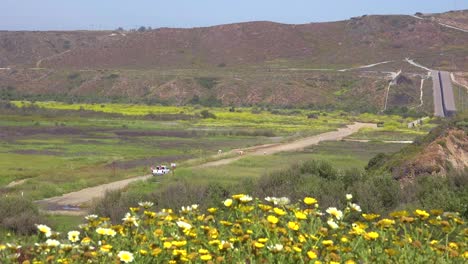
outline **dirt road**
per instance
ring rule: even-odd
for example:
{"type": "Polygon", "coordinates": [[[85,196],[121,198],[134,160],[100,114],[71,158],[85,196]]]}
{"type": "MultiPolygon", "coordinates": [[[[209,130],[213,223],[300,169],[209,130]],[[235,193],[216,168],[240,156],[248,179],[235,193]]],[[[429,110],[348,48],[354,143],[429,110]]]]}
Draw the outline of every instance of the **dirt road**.
{"type": "Polygon", "coordinates": [[[220,160],[206,163],[199,166],[197,166],[202,168],[208,167],[224,165],[228,164],[249,155],[269,155],[285,151],[290,151],[301,150],[308,146],[315,145],[322,141],[335,141],[340,140],[358,131],[362,128],[376,128],[376,124],[360,123],[356,123],[343,128],[341,128],[336,131],[328,132],[294,141],[293,142],[270,145],[264,145],[253,147],[254,148],[243,149],[244,154],[237,157],[225,159],[220,160]]]}
{"type": "Polygon", "coordinates": [[[137,181],[141,180],[145,180],[153,176],[151,175],[146,175],[123,180],[100,185],[93,187],[86,188],[78,191],[65,194],[61,196],[53,197],[41,200],[36,201],[42,208],[48,211],[52,211],[58,213],[63,211],[66,212],[71,212],[71,214],[80,213],[86,213],[80,207],[80,206],[90,202],[94,199],[101,198],[105,195],[106,191],[117,190],[124,188],[131,183],[137,181]]]}
{"type": "MultiPolygon", "coordinates": [[[[376,124],[362,123],[356,123],[340,129],[336,131],[332,131],[286,143],[261,145],[250,148],[243,149],[244,154],[237,157],[218,160],[218,161],[209,162],[197,167],[205,167],[218,166],[228,164],[249,155],[271,155],[279,152],[300,150],[312,145],[315,145],[322,141],[335,141],[340,140],[358,131],[362,128],[376,128],[376,124]]],[[[61,196],[49,198],[37,201],[39,205],[46,210],[53,213],[80,214],[87,213],[79,207],[95,199],[103,197],[106,191],[111,190],[116,190],[124,188],[132,182],[148,179],[152,175],[146,175],[129,179],[114,182],[84,189],[79,191],[65,194],[61,196]]]]}

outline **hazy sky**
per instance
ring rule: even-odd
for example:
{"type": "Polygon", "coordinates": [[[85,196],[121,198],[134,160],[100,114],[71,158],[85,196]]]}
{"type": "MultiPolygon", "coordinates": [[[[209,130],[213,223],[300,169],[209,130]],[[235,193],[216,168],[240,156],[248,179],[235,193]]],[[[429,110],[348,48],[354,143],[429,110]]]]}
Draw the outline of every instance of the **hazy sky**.
{"type": "Polygon", "coordinates": [[[295,24],[302,23],[341,20],[365,14],[405,14],[440,12],[458,9],[468,9],[468,0],[169,0],[163,1],[155,0],[11,0],[0,0],[0,30],[36,30],[95,29],[136,28],[140,26],[163,27],[197,27],[238,22],[264,20],[295,24]]]}

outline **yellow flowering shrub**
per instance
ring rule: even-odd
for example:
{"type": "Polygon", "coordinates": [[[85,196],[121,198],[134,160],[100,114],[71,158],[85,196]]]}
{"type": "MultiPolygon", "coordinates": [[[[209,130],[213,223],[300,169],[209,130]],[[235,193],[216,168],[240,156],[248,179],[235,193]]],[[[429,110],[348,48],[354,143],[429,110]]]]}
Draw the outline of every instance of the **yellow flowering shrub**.
{"type": "Polygon", "coordinates": [[[390,214],[387,219],[375,214],[361,212],[348,198],[347,208],[321,208],[315,198],[309,197],[292,204],[288,199],[270,197],[265,201],[241,194],[220,202],[218,207],[202,210],[196,205],[181,208],[179,212],[172,210],[151,211],[152,203],[140,203],[140,207],[134,207],[125,215],[120,225],[113,225],[108,219],[92,215],[85,217],[86,223],[79,226],[79,228],[60,235],[44,225],[37,225],[38,233],[26,244],[20,244],[13,241],[0,241],[0,263],[409,263],[466,263],[468,259],[468,225],[455,213],[445,213],[437,210],[427,211],[418,209],[413,212],[400,211],[390,214]]]}

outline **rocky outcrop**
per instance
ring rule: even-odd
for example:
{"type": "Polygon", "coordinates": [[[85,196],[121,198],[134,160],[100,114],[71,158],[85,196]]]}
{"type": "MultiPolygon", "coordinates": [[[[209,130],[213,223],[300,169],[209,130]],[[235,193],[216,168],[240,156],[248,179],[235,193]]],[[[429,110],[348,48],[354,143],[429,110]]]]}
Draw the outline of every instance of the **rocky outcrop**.
{"type": "Polygon", "coordinates": [[[452,129],[447,130],[445,134],[440,136],[423,148],[423,150],[418,154],[410,158],[401,165],[393,168],[392,171],[394,177],[402,182],[411,182],[417,177],[423,175],[429,175],[445,176],[449,173],[458,173],[462,174],[468,170],[468,137],[466,131],[452,128],[452,129]]]}

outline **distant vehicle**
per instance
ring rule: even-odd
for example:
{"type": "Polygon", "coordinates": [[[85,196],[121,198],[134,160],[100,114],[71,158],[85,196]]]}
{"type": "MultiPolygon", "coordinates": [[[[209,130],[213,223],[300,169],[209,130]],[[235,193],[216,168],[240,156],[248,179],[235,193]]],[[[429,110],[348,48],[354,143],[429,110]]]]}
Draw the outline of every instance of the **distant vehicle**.
{"type": "Polygon", "coordinates": [[[162,175],[170,173],[170,169],[167,166],[163,165],[158,165],[160,166],[152,167],[151,168],[151,169],[153,176],[160,175],[162,175]]]}

